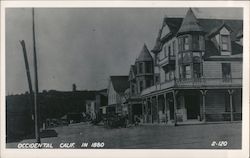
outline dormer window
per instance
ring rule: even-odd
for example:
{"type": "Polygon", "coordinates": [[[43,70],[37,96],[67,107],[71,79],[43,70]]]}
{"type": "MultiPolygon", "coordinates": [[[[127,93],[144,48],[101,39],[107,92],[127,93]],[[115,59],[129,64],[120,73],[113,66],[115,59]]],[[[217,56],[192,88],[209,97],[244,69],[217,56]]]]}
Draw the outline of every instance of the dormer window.
{"type": "Polygon", "coordinates": [[[221,50],[224,51],[230,51],[230,40],[229,35],[221,35],[221,50]]]}

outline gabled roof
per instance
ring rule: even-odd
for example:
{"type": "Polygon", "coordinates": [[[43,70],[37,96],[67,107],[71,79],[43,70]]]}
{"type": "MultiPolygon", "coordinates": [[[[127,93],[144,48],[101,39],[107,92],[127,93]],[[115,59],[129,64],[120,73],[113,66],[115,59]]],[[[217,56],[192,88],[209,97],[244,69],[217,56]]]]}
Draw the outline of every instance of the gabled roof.
{"type": "Polygon", "coordinates": [[[110,76],[110,79],[114,89],[117,93],[121,94],[121,93],[123,94],[127,88],[129,88],[128,76],[110,76]]]}
{"type": "Polygon", "coordinates": [[[139,56],[136,60],[136,62],[143,61],[153,61],[153,59],[146,45],[144,43],[144,45],[141,51],[139,56]]]}
{"type": "MultiPolygon", "coordinates": [[[[221,19],[197,19],[197,20],[202,28],[206,36],[214,30],[217,29],[222,26],[223,23],[231,29],[232,31],[230,35],[232,41],[235,41],[238,33],[239,33],[239,30],[243,30],[243,20],[222,19],[221,19]]],[[[183,18],[176,18],[166,17],[168,18],[164,18],[172,34],[169,38],[173,37],[177,35],[177,32],[181,25],[183,20],[183,18]]],[[[162,49],[162,47],[167,40],[168,42],[167,38],[162,37],[162,39],[167,39],[165,40],[159,40],[159,37],[157,37],[157,39],[153,49],[152,52],[157,53],[161,51],[162,49]]],[[[206,39],[209,40],[211,39],[206,39]]],[[[169,36],[168,34],[167,36],[169,36]]]]}
{"type": "Polygon", "coordinates": [[[194,14],[191,8],[190,8],[187,13],[185,17],[182,22],[182,23],[178,32],[178,34],[181,34],[189,32],[203,32],[203,28],[199,25],[199,23],[194,14]]]}
{"type": "MultiPolygon", "coordinates": [[[[206,40],[205,43],[206,41],[205,45],[206,44],[205,54],[204,58],[206,59],[210,57],[211,56],[220,56],[220,52],[218,47],[210,40],[206,40]]],[[[243,47],[239,44],[237,44],[237,43],[233,41],[234,42],[231,42],[232,55],[237,55],[242,54],[243,50],[243,47]]]]}
{"type": "Polygon", "coordinates": [[[211,37],[219,33],[222,28],[225,27],[228,31],[233,32],[231,28],[231,27],[226,24],[225,23],[223,19],[221,26],[220,24],[220,26],[213,29],[209,32],[207,36],[210,37],[211,37]]]}

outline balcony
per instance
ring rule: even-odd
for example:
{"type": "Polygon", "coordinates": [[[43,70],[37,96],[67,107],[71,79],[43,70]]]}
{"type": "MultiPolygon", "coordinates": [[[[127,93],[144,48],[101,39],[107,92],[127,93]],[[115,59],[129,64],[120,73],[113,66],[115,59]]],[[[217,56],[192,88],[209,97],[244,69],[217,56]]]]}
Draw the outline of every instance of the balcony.
{"type": "Polygon", "coordinates": [[[165,66],[171,64],[175,64],[175,56],[168,56],[159,61],[159,65],[161,66],[165,66]]]}
{"type": "Polygon", "coordinates": [[[144,95],[155,92],[156,91],[167,89],[175,86],[175,81],[173,80],[165,82],[164,82],[150,87],[143,90],[141,94],[142,95],[144,95]]]}
{"type": "Polygon", "coordinates": [[[176,82],[175,86],[181,88],[186,88],[184,87],[192,88],[196,88],[203,87],[201,88],[208,87],[216,87],[214,88],[221,87],[233,87],[237,86],[238,87],[242,86],[242,78],[232,78],[228,79],[218,78],[200,78],[198,79],[190,79],[180,80],[176,80],[176,82]]]}
{"type": "Polygon", "coordinates": [[[231,78],[226,80],[222,78],[200,78],[198,79],[187,79],[183,80],[178,79],[162,83],[152,86],[143,90],[141,94],[142,96],[145,95],[156,92],[161,90],[165,90],[171,88],[180,88],[178,89],[184,88],[182,89],[191,88],[193,89],[198,88],[206,88],[210,89],[217,88],[223,88],[238,87],[242,87],[242,78],[231,78]]]}

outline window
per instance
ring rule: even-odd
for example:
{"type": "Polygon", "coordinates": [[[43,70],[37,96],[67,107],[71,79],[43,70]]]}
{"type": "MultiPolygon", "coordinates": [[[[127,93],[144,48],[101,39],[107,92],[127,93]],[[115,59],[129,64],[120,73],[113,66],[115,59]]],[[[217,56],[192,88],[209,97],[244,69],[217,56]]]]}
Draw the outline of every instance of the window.
{"type": "Polygon", "coordinates": [[[173,80],[174,78],[174,71],[170,71],[169,74],[169,80],[173,80]]]}
{"type": "Polygon", "coordinates": [[[159,74],[155,74],[155,82],[157,85],[160,81],[159,74]]]}
{"type": "Polygon", "coordinates": [[[199,35],[193,35],[192,42],[193,50],[199,50],[200,49],[199,42],[200,38],[199,40],[199,35]]]}
{"type": "Polygon", "coordinates": [[[172,71],[168,71],[170,72],[165,73],[165,81],[170,81],[174,79],[174,72],[172,71]]]}
{"type": "Polygon", "coordinates": [[[146,62],[146,66],[145,64],[146,68],[146,73],[151,73],[152,71],[152,67],[150,62],[146,62]]]}
{"type": "Polygon", "coordinates": [[[132,90],[132,94],[136,93],[135,92],[135,86],[133,84],[131,88],[132,90]]]}
{"type": "Polygon", "coordinates": [[[223,51],[229,51],[229,43],[230,45],[229,41],[230,43],[229,36],[230,35],[221,35],[221,45],[222,43],[221,48],[223,51]]]}
{"type": "Polygon", "coordinates": [[[141,81],[139,82],[140,92],[143,90],[143,81],[141,81]]]}
{"type": "Polygon", "coordinates": [[[167,73],[169,72],[165,73],[165,81],[168,81],[169,79],[169,73],[167,73]]]}
{"type": "Polygon", "coordinates": [[[222,77],[224,82],[227,82],[231,80],[231,64],[229,63],[222,63],[222,77]]]}
{"type": "Polygon", "coordinates": [[[139,63],[139,73],[143,73],[143,63],[139,63]]]}
{"type": "Polygon", "coordinates": [[[184,78],[188,79],[191,78],[191,72],[190,65],[185,65],[183,71],[184,69],[184,74],[183,72],[184,78]]]}
{"type": "Polygon", "coordinates": [[[154,61],[155,59],[155,63],[153,64],[158,65],[159,59],[158,53],[157,56],[156,54],[154,61]]]}
{"type": "Polygon", "coordinates": [[[149,80],[146,80],[146,88],[151,86],[151,80],[147,79],[149,80]]]}
{"type": "Polygon", "coordinates": [[[187,35],[185,38],[184,36],[183,45],[184,50],[189,50],[189,43],[187,35]]]}
{"type": "Polygon", "coordinates": [[[200,78],[201,76],[201,69],[200,65],[201,67],[200,63],[194,63],[193,66],[194,78],[200,78]]]}
{"type": "Polygon", "coordinates": [[[164,57],[167,57],[167,53],[166,46],[164,46],[164,57]]]}
{"type": "Polygon", "coordinates": [[[168,48],[168,56],[172,56],[171,45],[169,45],[168,48]]]}
{"type": "Polygon", "coordinates": [[[172,45],[173,51],[173,56],[176,52],[176,43],[177,42],[173,41],[173,47],[172,45]]]}
{"type": "Polygon", "coordinates": [[[178,44],[179,50],[183,50],[183,38],[179,38],[178,40],[178,44]]]}

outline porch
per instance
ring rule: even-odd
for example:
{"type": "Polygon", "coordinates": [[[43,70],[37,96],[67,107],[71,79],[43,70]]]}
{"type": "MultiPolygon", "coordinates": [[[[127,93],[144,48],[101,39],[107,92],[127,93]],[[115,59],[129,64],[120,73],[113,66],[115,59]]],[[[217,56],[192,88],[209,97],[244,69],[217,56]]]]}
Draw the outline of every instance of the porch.
{"type": "Polygon", "coordinates": [[[158,93],[148,96],[143,96],[142,103],[142,115],[143,123],[162,124],[175,124],[186,123],[197,124],[206,122],[223,121],[238,121],[242,119],[241,89],[234,88],[236,89],[212,89],[208,90],[200,89],[174,89],[158,93]]]}

